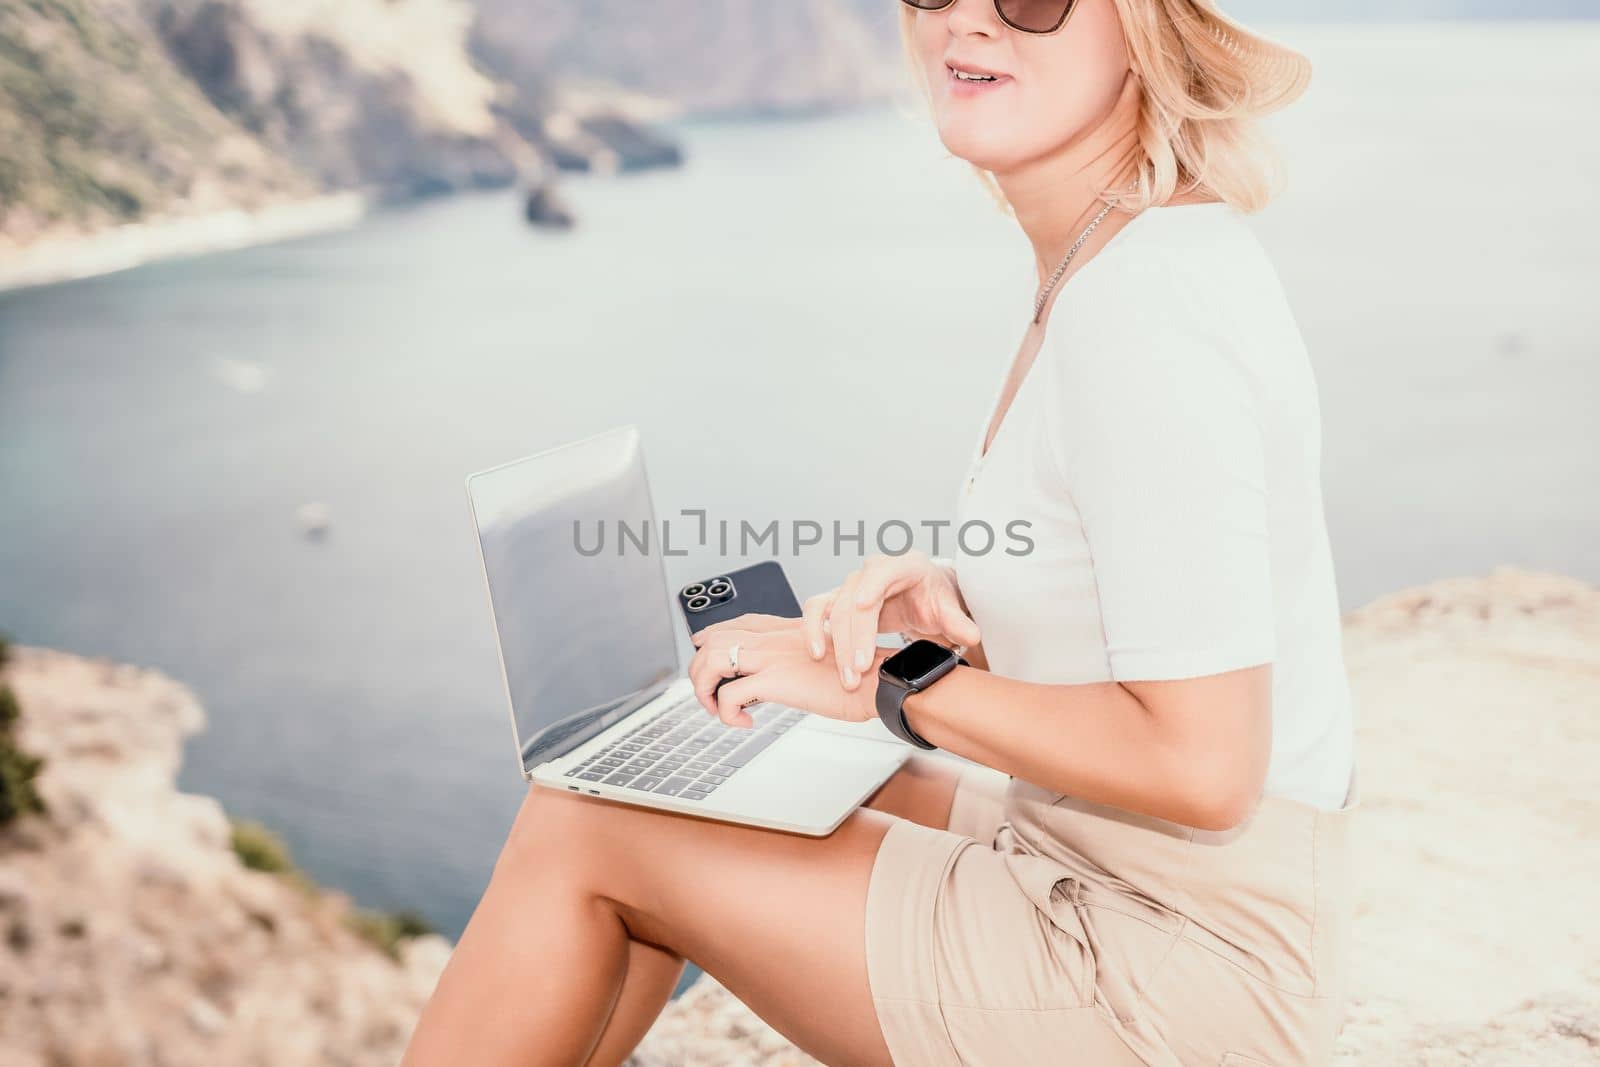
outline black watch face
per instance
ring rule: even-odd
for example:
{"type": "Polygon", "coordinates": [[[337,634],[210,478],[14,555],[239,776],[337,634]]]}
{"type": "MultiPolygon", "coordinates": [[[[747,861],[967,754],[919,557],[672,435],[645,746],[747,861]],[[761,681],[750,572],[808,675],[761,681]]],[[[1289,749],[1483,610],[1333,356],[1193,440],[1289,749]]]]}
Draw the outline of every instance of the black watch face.
{"type": "Polygon", "coordinates": [[[920,639],[906,646],[884,661],[883,670],[910,683],[915,684],[936,668],[953,658],[953,651],[932,641],[920,639]]]}

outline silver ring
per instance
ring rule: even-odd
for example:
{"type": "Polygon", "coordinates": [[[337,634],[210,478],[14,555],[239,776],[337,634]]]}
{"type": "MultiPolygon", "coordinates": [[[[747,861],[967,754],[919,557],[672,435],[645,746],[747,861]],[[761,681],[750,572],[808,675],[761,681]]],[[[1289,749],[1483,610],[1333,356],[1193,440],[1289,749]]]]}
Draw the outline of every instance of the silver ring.
{"type": "Polygon", "coordinates": [[[738,658],[740,647],[740,643],[736,642],[730,646],[728,655],[730,667],[737,675],[739,672],[739,667],[738,658]]]}

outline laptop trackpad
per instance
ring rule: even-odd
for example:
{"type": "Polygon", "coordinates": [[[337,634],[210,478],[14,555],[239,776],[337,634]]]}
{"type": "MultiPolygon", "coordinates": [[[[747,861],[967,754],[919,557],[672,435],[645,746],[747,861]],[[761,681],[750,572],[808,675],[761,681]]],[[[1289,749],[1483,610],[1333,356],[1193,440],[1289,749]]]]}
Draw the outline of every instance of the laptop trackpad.
{"type": "Polygon", "coordinates": [[[895,744],[905,744],[897,738],[876,718],[863,722],[846,722],[808,713],[797,728],[809,730],[816,730],[863,740],[880,741],[895,744]]]}
{"type": "Polygon", "coordinates": [[[910,755],[910,745],[854,744],[830,731],[793,728],[784,735],[783,743],[771,746],[712,794],[713,806],[748,815],[781,827],[808,833],[826,833],[878,787],[910,755]]]}

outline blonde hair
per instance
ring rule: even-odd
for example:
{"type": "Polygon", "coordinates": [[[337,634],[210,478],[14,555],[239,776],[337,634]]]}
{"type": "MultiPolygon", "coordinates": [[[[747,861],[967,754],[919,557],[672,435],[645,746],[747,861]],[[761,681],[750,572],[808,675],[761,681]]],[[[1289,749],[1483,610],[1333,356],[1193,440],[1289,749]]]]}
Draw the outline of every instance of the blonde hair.
{"type": "MultiPolygon", "coordinates": [[[[1137,183],[1133,191],[1102,189],[1102,197],[1132,212],[1164,203],[1183,193],[1199,190],[1249,213],[1266,206],[1281,184],[1281,167],[1260,132],[1258,119],[1298,99],[1310,81],[1310,63],[1303,55],[1243,28],[1218,11],[1213,0],[1114,0],[1139,88],[1137,183]]],[[[912,39],[916,11],[902,4],[900,27],[903,50],[926,100],[932,100],[912,39]]],[[[992,172],[973,164],[980,182],[1008,215],[1012,211],[992,172]]]]}

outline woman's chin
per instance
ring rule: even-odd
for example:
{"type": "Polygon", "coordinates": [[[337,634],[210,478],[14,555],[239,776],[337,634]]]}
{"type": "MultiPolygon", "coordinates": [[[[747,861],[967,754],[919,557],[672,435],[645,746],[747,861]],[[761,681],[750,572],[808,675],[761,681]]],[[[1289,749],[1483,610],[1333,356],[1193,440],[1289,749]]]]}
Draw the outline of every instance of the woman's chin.
{"type": "Polygon", "coordinates": [[[992,136],[973,131],[941,132],[941,141],[951,154],[985,170],[992,171],[1003,171],[1015,157],[1015,150],[1009,146],[997,144],[992,136]]]}

